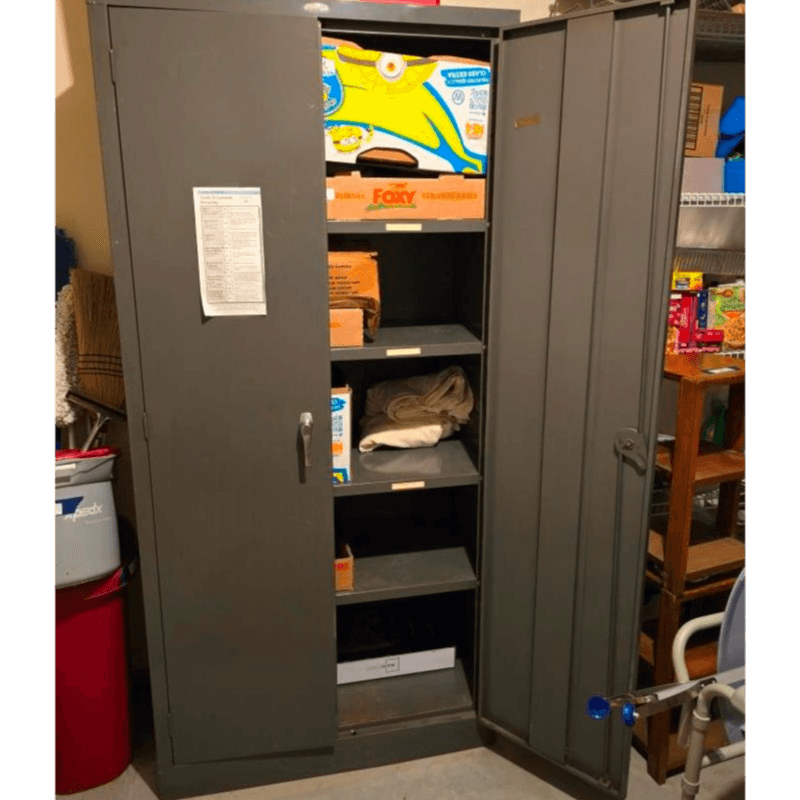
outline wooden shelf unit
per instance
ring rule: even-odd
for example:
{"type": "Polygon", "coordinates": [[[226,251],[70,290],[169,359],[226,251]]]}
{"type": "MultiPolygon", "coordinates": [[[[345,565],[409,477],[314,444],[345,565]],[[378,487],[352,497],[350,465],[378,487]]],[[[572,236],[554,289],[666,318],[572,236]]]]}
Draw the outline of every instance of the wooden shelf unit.
{"type": "MultiPolygon", "coordinates": [[[[665,360],[664,377],[679,382],[676,434],[674,442],[659,445],[656,454],[656,469],[670,481],[669,511],[665,531],[649,530],[646,579],[661,590],[655,637],[641,631],[639,642],[640,659],[652,667],[652,683],[658,685],[674,682],[671,652],[672,644],[681,622],[681,609],[688,602],[729,592],[744,564],[744,544],[737,538],[739,485],[745,474],[744,437],[744,398],[745,362],[724,355],[668,355],[665,360]],[[701,443],[705,394],[708,389],[721,386],[729,387],[729,401],[723,447],[701,443]],[[699,531],[693,520],[694,495],[698,487],[720,484],[719,506],[713,531],[699,531]]],[[[669,771],[682,765],[685,751],[677,746],[670,714],[659,714],[647,721],[647,736],[640,738],[640,745],[647,750],[649,774],[659,783],[664,783],[669,771]]],[[[686,651],[691,678],[712,675],[716,668],[716,642],[694,644],[686,651]]]]}

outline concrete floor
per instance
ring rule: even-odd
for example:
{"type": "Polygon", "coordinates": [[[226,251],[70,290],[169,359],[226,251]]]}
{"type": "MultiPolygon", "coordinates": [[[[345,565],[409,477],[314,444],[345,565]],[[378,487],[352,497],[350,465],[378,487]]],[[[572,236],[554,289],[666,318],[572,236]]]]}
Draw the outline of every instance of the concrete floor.
{"type": "MultiPolygon", "coordinates": [[[[209,800],[358,800],[570,800],[574,798],[489,749],[477,748],[471,750],[381,767],[205,796],[209,800]]],[[[154,761],[152,743],[137,750],[133,764],[115,781],[93,790],[68,796],[74,800],[157,800],[153,787],[154,761]]],[[[703,769],[698,800],[744,800],[744,758],[703,769]]],[[[634,750],[632,757],[628,796],[632,800],[681,800],[680,775],[674,776],[660,787],[647,774],[645,760],[634,750]]]]}

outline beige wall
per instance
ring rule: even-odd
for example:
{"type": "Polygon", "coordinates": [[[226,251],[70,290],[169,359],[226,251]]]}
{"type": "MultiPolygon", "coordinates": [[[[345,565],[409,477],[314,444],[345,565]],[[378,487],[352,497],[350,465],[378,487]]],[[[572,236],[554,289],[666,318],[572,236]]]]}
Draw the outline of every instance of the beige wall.
{"type": "Polygon", "coordinates": [[[66,230],[69,236],[76,241],[79,264],[94,271],[110,274],[112,270],[108,227],[91,61],[87,14],[85,0],[56,0],[56,224],[66,230]]]}

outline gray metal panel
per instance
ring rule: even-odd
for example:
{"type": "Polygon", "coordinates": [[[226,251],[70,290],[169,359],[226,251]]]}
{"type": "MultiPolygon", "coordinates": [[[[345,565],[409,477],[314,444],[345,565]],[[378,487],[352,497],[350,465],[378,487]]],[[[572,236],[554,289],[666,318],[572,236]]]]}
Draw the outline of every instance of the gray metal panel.
{"type": "Polygon", "coordinates": [[[131,457],[132,482],[135,496],[136,520],[147,636],[147,648],[154,718],[154,727],[158,769],[167,769],[173,762],[168,726],[168,704],[164,644],[162,633],[158,562],[150,490],[150,473],[147,448],[142,422],[144,402],[140,364],[136,311],[115,93],[111,74],[109,21],[106,7],[90,6],[88,10],[95,84],[110,235],[125,384],[127,420],[131,457]]]}
{"type": "Polygon", "coordinates": [[[620,15],[615,32],[614,80],[611,101],[615,135],[609,137],[602,227],[606,234],[600,243],[599,264],[602,281],[598,288],[593,338],[595,368],[588,402],[595,415],[585,463],[584,512],[581,525],[581,580],[576,617],[568,757],[576,765],[596,775],[607,774],[614,785],[626,782],[627,760],[620,755],[630,744],[630,735],[622,726],[594,725],[584,712],[585,698],[594,693],[613,693],[630,688],[633,672],[630,653],[636,649],[644,556],[642,545],[652,476],[624,466],[619,508],[616,495],[617,466],[604,454],[618,429],[629,425],[647,433],[651,441],[650,462],[654,454],[653,427],[658,393],[653,391],[653,377],[661,373],[666,285],[675,233],[676,199],[680,184],[673,178],[680,157],[685,90],[688,77],[689,8],[686,3],[666,20],[654,16],[620,15]],[[650,231],[649,237],[613,236],[611,232],[625,228],[650,231]],[[617,342],[614,348],[602,347],[604,339],[617,342]],[[614,534],[619,513],[619,539],[614,534]],[[671,76],[661,91],[664,74],[671,76]],[[608,554],[616,554],[616,563],[609,561],[608,554]]]}
{"type": "Polygon", "coordinates": [[[441,6],[437,7],[406,5],[381,5],[354,1],[334,0],[310,3],[306,0],[86,0],[91,5],[114,7],[138,7],[184,10],[221,11],[274,15],[298,15],[325,20],[349,20],[369,22],[414,25],[458,26],[490,29],[513,24],[520,20],[519,10],[441,6]]]}
{"type": "Polygon", "coordinates": [[[591,329],[603,171],[611,52],[614,16],[607,14],[572,20],[567,27],[558,183],[550,300],[551,308],[547,370],[538,547],[530,728],[530,746],[554,760],[564,759],[567,720],[563,712],[568,703],[572,640],[568,636],[573,614],[582,478],[580,467],[585,445],[586,396],[590,365],[591,329]]]}
{"type": "MultiPolygon", "coordinates": [[[[520,160],[511,185],[499,176],[494,185],[495,252],[490,337],[488,460],[486,483],[486,570],[482,576],[484,611],[482,634],[481,715],[527,742],[532,749],[618,795],[625,793],[631,735],[616,718],[602,725],[584,717],[586,697],[630,688],[634,675],[646,532],[647,498],[652,479],[652,465],[642,476],[626,463],[618,502],[618,464],[612,441],[617,430],[630,425],[650,437],[650,461],[664,334],[666,285],[676,225],[683,109],[688,80],[693,0],[680,0],[672,5],[649,3],[614,8],[510,30],[500,49],[526,48],[530,73],[553,37],[567,31],[552,275],[538,282],[550,301],[546,332],[550,342],[546,371],[527,338],[527,326],[497,330],[500,315],[521,314],[512,304],[528,305],[529,319],[537,319],[530,294],[497,292],[497,280],[523,288],[535,270],[522,270],[523,257],[510,262],[503,255],[527,223],[519,212],[507,224],[501,216],[505,200],[542,176],[520,160]],[[531,706],[524,731],[497,717],[498,698],[526,700],[519,688],[523,669],[529,670],[531,706]],[[529,469],[526,482],[510,472],[500,453],[510,445],[533,460],[541,442],[541,474],[529,469]],[[496,498],[511,485],[517,497],[541,495],[541,516],[520,522],[509,498],[502,506],[496,498]],[[508,630],[520,617],[531,626],[532,652],[510,638],[500,640],[494,630],[508,630]],[[514,556],[530,565],[531,549],[526,536],[539,542],[527,582],[512,568],[514,556]],[[523,423],[537,413],[536,402],[544,408],[544,438],[523,423]],[[546,390],[533,393],[519,374],[526,364],[546,390]],[[508,547],[504,572],[495,573],[498,550],[508,547]],[[509,665],[531,653],[531,661],[509,665]]],[[[500,83],[496,141],[502,146],[515,119],[507,105],[527,87],[504,69],[500,83]]],[[[500,174],[508,148],[495,159],[500,174]]]]}
{"type": "Polygon", "coordinates": [[[535,38],[521,38],[504,43],[500,51],[498,100],[495,124],[492,266],[488,345],[485,480],[485,517],[482,574],[481,663],[480,714],[528,740],[538,535],[539,499],[554,219],[555,210],[565,34],[562,26],[545,30],[535,38]],[[515,127],[515,120],[537,116],[540,123],[515,127]]]}
{"type": "Polygon", "coordinates": [[[325,327],[314,323],[328,315],[321,93],[318,26],[314,20],[113,8],[110,14],[145,402],[148,418],[150,463],[175,764],[331,746],[335,735],[335,676],[332,496],[330,482],[329,347],[325,327]],[[193,186],[257,186],[262,188],[268,316],[204,319],[200,304],[192,190],[193,186]],[[316,420],[310,467],[302,482],[297,441],[299,414],[309,410],[316,420]],[[280,109],[282,125],[274,125],[274,110],[280,109]]]}

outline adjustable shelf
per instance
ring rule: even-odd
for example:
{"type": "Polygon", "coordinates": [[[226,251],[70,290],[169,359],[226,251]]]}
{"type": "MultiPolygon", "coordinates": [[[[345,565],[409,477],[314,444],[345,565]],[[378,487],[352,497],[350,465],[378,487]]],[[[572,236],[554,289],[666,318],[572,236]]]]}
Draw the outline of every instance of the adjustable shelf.
{"type": "Polygon", "coordinates": [[[402,357],[454,356],[480,354],[484,348],[482,342],[460,323],[447,325],[432,325],[380,328],[373,342],[366,342],[362,347],[344,347],[331,349],[331,361],[341,361],[375,360],[402,357]]]}
{"type": "Polygon", "coordinates": [[[745,193],[682,193],[680,205],[684,208],[688,207],[697,208],[745,208],[745,193]]]}
{"type": "Polygon", "coordinates": [[[462,443],[457,440],[446,440],[438,443],[435,447],[403,450],[377,450],[370,453],[362,453],[353,448],[351,462],[353,480],[349,483],[333,484],[334,496],[340,496],[470,485],[480,483],[480,475],[462,443]]]}
{"type": "MultiPolygon", "coordinates": [[[[745,544],[731,535],[699,543],[689,546],[685,581],[692,582],[705,579],[715,575],[742,570],[745,562],[745,544]]],[[[648,549],[648,557],[657,563],[660,568],[664,568],[664,538],[661,533],[651,530],[649,534],[648,549]]]]}
{"type": "Polygon", "coordinates": [[[362,727],[473,709],[473,702],[462,663],[457,659],[454,668],[341,685],[337,689],[338,729],[346,735],[353,729],[362,727]]]}
{"type": "Polygon", "coordinates": [[[673,271],[696,271],[718,276],[745,277],[745,250],[707,249],[687,249],[676,249],[673,261],[673,271]]]}
{"type": "MultiPolygon", "coordinates": [[[[745,474],[745,456],[742,451],[722,448],[702,442],[700,446],[693,483],[695,487],[743,480],[745,474]]],[[[673,469],[672,459],[674,443],[658,445],[656,459],[656,466],[662,473],[671,478],[673,469]]]]}
{"type": "Polygon", "coordinates": [[[699,9],[697,13],[695,29],[695,54],[696,60],[705,61],[744,61],[745,55],[745,15],[735,14],[730,12],[699,9]]]}
{"type": "Polygon", "coordinates": [[[387,233],[455,233],[483,232],[488,229],[488,221],[484,220],[368,220],[343,221],[329,220],[327,226],[329,234],[364,234],[387,233]]]}
{"type": "Polygon", "coordinates": [[[342,605],[400,598],[422,595],[430,595],[477,588],[477,579],[465,549],[461,547],[356,558],[354,567],[355,577],[355,590],[336,593],[336,604],[342,605]]]}
{"type": "Polygon", "coordinates": [[[745,194],[719,193],[685,193],[681,195],[676,243],[677,248],[690,249],[744,250],[745,244],[744,236],[745,194]]]}

